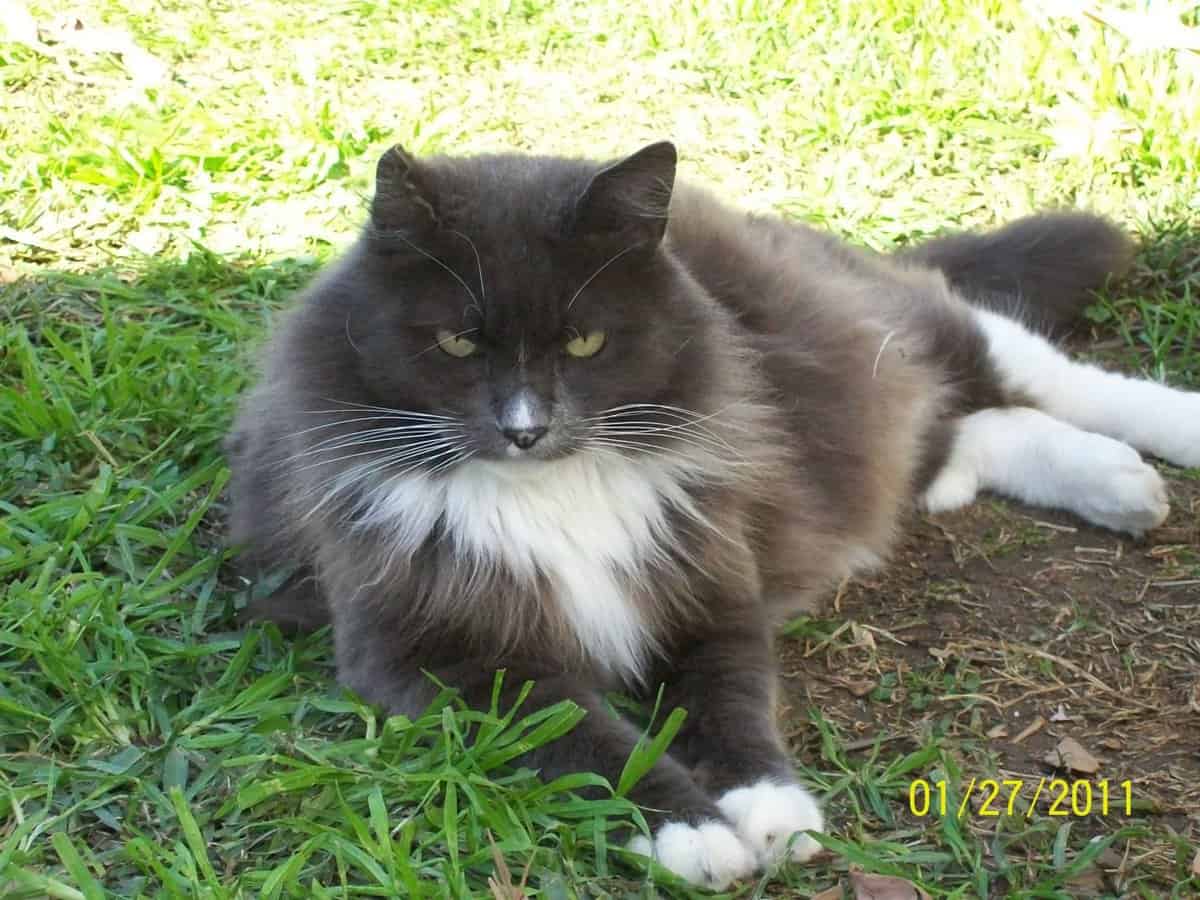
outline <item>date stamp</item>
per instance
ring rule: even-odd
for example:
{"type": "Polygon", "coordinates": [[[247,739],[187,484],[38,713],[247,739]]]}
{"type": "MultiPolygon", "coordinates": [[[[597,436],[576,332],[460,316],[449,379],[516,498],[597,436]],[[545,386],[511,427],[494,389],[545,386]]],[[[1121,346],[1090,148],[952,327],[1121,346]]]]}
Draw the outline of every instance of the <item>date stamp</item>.
{"type": "Polygon", "coordinates": [[[944,780],[917,779],[911,782],[908,794],[909,811],[918,818],[953,815],[960,819],[968,815],[990,818],[1005,816],[1023,816],[1029,819],[1037,809],[1039,800],[1045,804],[1047,816],[1080,818],[1096,814],[1103,816],[1133,814],[1133,780],[1113,782],[1107,779],[1093,781],[1043,777],[1037,781],[1022,779],[971,779],[962,797],[954,797],[952,789],[944,780]]]}

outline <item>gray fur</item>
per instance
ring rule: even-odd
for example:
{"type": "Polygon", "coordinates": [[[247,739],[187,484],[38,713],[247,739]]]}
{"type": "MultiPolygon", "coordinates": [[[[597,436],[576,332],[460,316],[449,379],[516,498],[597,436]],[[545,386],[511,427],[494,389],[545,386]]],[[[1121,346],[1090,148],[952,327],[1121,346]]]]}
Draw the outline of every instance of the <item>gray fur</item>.
{"type": "Polygon", "coordinates": [[[1023,310],[1059,324],[1128,259],[1128,242],[1103,221],[1083,214],[1049,214],[987,234],[942,238],[891,259],[867,253],[802,225],[740,213],[675,178],[675,148],[660,143],[616,164],[516,155],[414,159],[397,149],[381,159],[372,219],[358,244],[304,293],[267,347],[262,380],[245,400],[228,445],[232,467],[232,535],[250,572],[300,566],[281,591],[248,612],[298,629],[333,621],[339,679],[395,713],[416,713],[434,694],[423,670],[458,688],[469,703],[487,705],[496,668],[506,668],[509,697],[527,677],[539,683],[532,704],[574,699],[589,715],[571,736],[526,758],[547,777],[578,770],[598,771],[615,782],[636,738],[636,729],[605,712],[602,693],[615,687],[646,698],[663,682],[668,702],[691,712],[678,743],[634,793],[655,820],[717,818],[716,793],[766,777],[791,779],[791,765],[773,723],[772,626],[780,617],[812,606],[836,580],[886,557],[902,516],[945,459],[957,416],[1009,402],[988,362],[985,341],[960,294],[1009,311],[1018,296],[1023,310]],[[373,519],[380,480],[404,466],[443,480],[468,466],[503,465],[509,449],[495,418],[518,390],[546,398],[547,434],[526,451],[543,466],[586,452],[596,411],[644,403],[647,434],[617,452],[640,467],[673,460],[693,473],[665,516],[665,537],[622,583],[643,630],[652,663],[634,677],[617,676],[573,636],[560,589],[544,571],[531,578],[492,558],[468,559],[444,516],[407,544],[403,522],[373,519]],[[588,329],[605,329],[609,341],[593,360],[570,360],[560,350],[566,337],[588,329]],[[466,330],[482,349],[456,360],[437,349],[436,329],[466,330]],[[352,445],[372,416],[394,429],[371,445],[352,445]],[[364,459],[381,461],[375,472],[352,479],[364,459]],[[695,414],[684,428],[672,408],[695,414]]]}

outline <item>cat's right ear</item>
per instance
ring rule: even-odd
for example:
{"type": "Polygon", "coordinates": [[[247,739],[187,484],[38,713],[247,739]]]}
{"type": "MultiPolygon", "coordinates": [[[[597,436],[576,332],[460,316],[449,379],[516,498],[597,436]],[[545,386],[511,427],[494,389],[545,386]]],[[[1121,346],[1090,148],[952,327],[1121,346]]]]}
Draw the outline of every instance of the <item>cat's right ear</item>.
{"type": "Polygon", "coordinates": [[[377,165],[375,192],[371,208],[371,220],[374,232],[381,237],[394,236],[411,240],[439,227],[434,194],[420,163],[398,144],[384,152],[377,165]]]}

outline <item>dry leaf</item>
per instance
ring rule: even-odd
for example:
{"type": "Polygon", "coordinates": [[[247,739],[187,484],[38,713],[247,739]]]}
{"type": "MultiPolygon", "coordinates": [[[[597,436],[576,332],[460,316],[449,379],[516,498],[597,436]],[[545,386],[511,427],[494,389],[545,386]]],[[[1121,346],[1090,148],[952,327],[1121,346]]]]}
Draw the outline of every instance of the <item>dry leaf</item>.
{"type": "Polygon", "coordinates": [[[995,739],[1009,736],[1008,735],[1008,727],[1002,723],[991,728],[986,732],[986,736],[991,739],[995,739]]]}
{"type": "Polygon", "coordinates": [[[850,872],[850,879],[854,892],[855,900],[931,900],[926,892],[909,881],[899,877],[870,874],[859,872],[850,872]]]}
{"type": "Polygon", "coordinates": [[[1068,737],[1061,740],[1055,749],[1046,754],[1043,761],[1056,768],[1064,768],[1085,774],[1093,774],[1099,770],[1100,764],[1098,760],[1073,738],[1068,737]]]}
{"type": "Polygon", "coordinates": [[[813,896],[809,900],[842,900],[844,894],[842,885],[840,883],[813,896]]]}
{"type": "Polygon", "coordinates": [[[1200,849],[1198,849],[1191,865],[1191,872],[1193,876],[1200,876],[1200,849]]]}

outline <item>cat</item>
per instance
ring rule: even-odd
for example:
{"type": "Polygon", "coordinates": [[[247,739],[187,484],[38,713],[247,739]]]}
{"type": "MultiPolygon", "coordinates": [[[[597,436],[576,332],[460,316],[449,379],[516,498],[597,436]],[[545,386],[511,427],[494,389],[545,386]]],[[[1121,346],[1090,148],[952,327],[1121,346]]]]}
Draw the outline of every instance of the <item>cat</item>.
{"type": "Polygon", "coordinates": [[[774,720],[773,629],[783,616],[812,607],[838,579],[882,565],[908,509],[951,510],[988,489],[1138,536],[1168,515],[1165,484],[1138,449],[1180,465],[1200,466],[1200,396],[1070,361],[1043,335],[1077,317],[1095,290],[1128,268],[1134,245],[1114,224],[1083,212],[1046,212],[984,234],[952,234],[885,257],[782,218],[742,213],[676,178],[676,147],[662,141],[612,163],[512,154],[415,158],[396,146],[379,159],[369,221],[357,243],[308,288],[268,343],[261,381],[245,398],[230,436],[232,537],[252,573],[292,568],[291,578],[247,613],[295,629],[332,622],[338,680],[391,713],[418,714],[439,690],[427,672],[477,707],[490,705],[496,669],[505,669],[505,698],[533,679],[526,710],[569,698],[587,712],[577,729],[520,760],[548,777],[592,770],[615,784],[640,730],[608,710],[603,695],[613,689],[689,711],[677,740],[632,792],[652,831],[629,844],[697,885],[718,889],[786,858],[807,861],[821,848],[822,807],[797,779],[774,720]]]}

